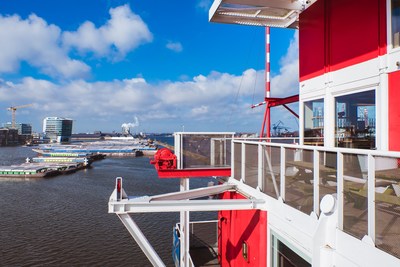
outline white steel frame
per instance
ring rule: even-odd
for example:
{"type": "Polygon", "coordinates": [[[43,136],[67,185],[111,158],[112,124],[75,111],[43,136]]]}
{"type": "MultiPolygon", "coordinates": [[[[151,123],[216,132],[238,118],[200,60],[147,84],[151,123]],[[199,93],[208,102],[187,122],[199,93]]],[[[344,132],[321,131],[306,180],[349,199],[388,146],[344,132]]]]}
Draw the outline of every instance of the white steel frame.
{"type": "Polygon", "coordinates": [[[181,236],[181,254],[181,266],[190,266],[191,261],[189,251],[189,218],[185,216],[190,211],[209,211],[265,209],[265,200],[252,198],[251,199],[229,200],[191,200],[191,199],[218,194],[227,191],[240,191],[236,185],[232,184],[225,184],[215,186],[159,195],[151,197],[147,196],[131,198],[127,196],[122,187],[122,193],[118,193],[117,185],[109,199],[109,213],[115,213],[121,220],[153,266],[165,266],[165,265],[137,225],[134,220],[129,214],[134,213],[165,212],[181,212],[181,222],[187,223],[187,225],[179,229],[181,236]]]}

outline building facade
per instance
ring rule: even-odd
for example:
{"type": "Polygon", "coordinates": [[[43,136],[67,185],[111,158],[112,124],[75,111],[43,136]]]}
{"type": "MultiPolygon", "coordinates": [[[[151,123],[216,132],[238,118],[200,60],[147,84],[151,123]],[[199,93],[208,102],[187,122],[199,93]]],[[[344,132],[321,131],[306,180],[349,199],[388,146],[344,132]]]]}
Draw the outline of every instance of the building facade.
{"type": "Polygon", "coordinates": [[[59,143],[70,142],[72,133],[73,121],[72,119],[57,117],[46,117],[43,121],[43,132],[47,138],[49,138],[51,142],[57,142],[59,143]]]}
{"type": "MultiPolygon", "coordinates": [[[[23,123],[17,123],[16,126],[17,131],[18,129],[18,134],[21,135],[31,135],[32,133],[32,126],[31,124],[23,123]]],[[[10,122],[4,124],[4,128],[12,129],[12,123],[10,122]]]]}

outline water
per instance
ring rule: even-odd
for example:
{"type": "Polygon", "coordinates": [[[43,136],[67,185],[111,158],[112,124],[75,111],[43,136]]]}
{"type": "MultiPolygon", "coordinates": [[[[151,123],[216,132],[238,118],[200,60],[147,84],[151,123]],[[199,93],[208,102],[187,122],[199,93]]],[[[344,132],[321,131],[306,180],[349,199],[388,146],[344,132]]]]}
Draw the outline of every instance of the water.
{"type": "MultiPolygon", "coordinates": [[[[153,166],[149,164],[149,158],[109,158],[94,163],[92,168],[76,172],[72,174],[43,179],[0,179],[0,266],[150,266],[149,262],[115,214],[108,214],[108,200],[115,183],[115,177],[120,176],[124,178],[123,185],[128,195],[153,195],[179,190],[179,181],[175,179],[158,179],[153,166]]],[[[173,266],[171,255],[172,228],[179,218],[179,213],[158,213],[156,214],[134,214],[134,219],[167,265],[173,266]]],[[[8,165],[23,162],[27,156],[31,157],[35,155],[30,148],[22,147],[0,148],[1,165],[8,165]]],[[[216,214],[191,213],[192,219],[208,219],[216,214]]],[[[196,179],[191,182],[192,187],[207,186],[208,179],[196,179]]]]}

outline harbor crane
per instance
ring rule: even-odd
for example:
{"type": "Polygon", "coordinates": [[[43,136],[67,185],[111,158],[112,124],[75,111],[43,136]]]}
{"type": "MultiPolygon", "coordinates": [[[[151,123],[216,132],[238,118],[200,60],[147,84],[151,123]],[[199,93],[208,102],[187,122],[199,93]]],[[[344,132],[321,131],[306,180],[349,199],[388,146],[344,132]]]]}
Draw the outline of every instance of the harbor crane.
{"type": "Polygon", "coordinates": [[[284,130],[284,132],[288,132],[288,129],[291,127],[285,127],[283,122],[280,119],[279,121],[275,123],[271,126],[274,126],[272,127],[274,131],[274,135],[277,136],[281,136],[282,133],[281,130],[284,130]]]}
{"type": "Polygon", "coordinates": [[[24,105],[16,106],[12,106],[8,108],[7,109],[7,110],[12,112],[12,128],[17,128],[15,127],[16,121],[16,110],[22,108],[28,107],[34,105],[32,104],[28,104],[24,105]]]}

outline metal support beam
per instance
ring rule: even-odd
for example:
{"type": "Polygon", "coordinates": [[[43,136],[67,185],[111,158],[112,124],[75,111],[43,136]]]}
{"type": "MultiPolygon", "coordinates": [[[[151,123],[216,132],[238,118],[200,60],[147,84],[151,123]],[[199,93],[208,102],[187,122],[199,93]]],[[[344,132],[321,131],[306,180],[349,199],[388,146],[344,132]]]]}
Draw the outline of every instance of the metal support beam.
{"type": "Polygon", "coordinates": [[[161,212],[169,212],[192,211],[210,211],[233,210],[240,210],[263,209],[263,205],[265,204],[265,200],[257,199],[234,199],[212,200],[188,200],[166,201],[157,201],[149,202],[150,198],[148,197],[139,198],[119,201],[109,202],[109,213],[138,213],[161,212]]]}
{"type": "Polygon", "coordinates": [[[218,185],[214,186],[206,187],[184,191],[177,192],[164,194],[153,196],[150,199],[150,201],[173,200],[176,200],[193,199],[202,197],[215,195],[230,190],[236,190],[236,185],[228,184],[221,184],[223,185],[218,185]]]}
{"type": "Polygon", "coordinates": [[[297,118],[299,119],[299,115],[289,107],[285,104],[282,105],[297,118]]]}
{"type": "Polygon", "coordinates": [[[158,255],[142,232],[134,221],[128,214],[124,213],[125,214],[117,214],[120,219],[139,246],[142,250],[153,266],[160,267],[166,266],[158,255]]]}
{"type": "MultiPolygon", "coordinates": [[[[181,234],[180,239],[180,266],[189,266],[189,259],[190,255],[189,250],[190,246],[189,231],[189,220],[190,214],[188,210],[181,210],[180,213],[180,230],[181,234]]],[[[180,181],[180,191],[183,195],[184,194],[188,192],[190,188],[189,183],[189,179],[187,178],[182,178],[180,181]]],[[[186,202],[187,200],[188,199],[184,199],[180,201],[182,201],[186,202]]]]}

